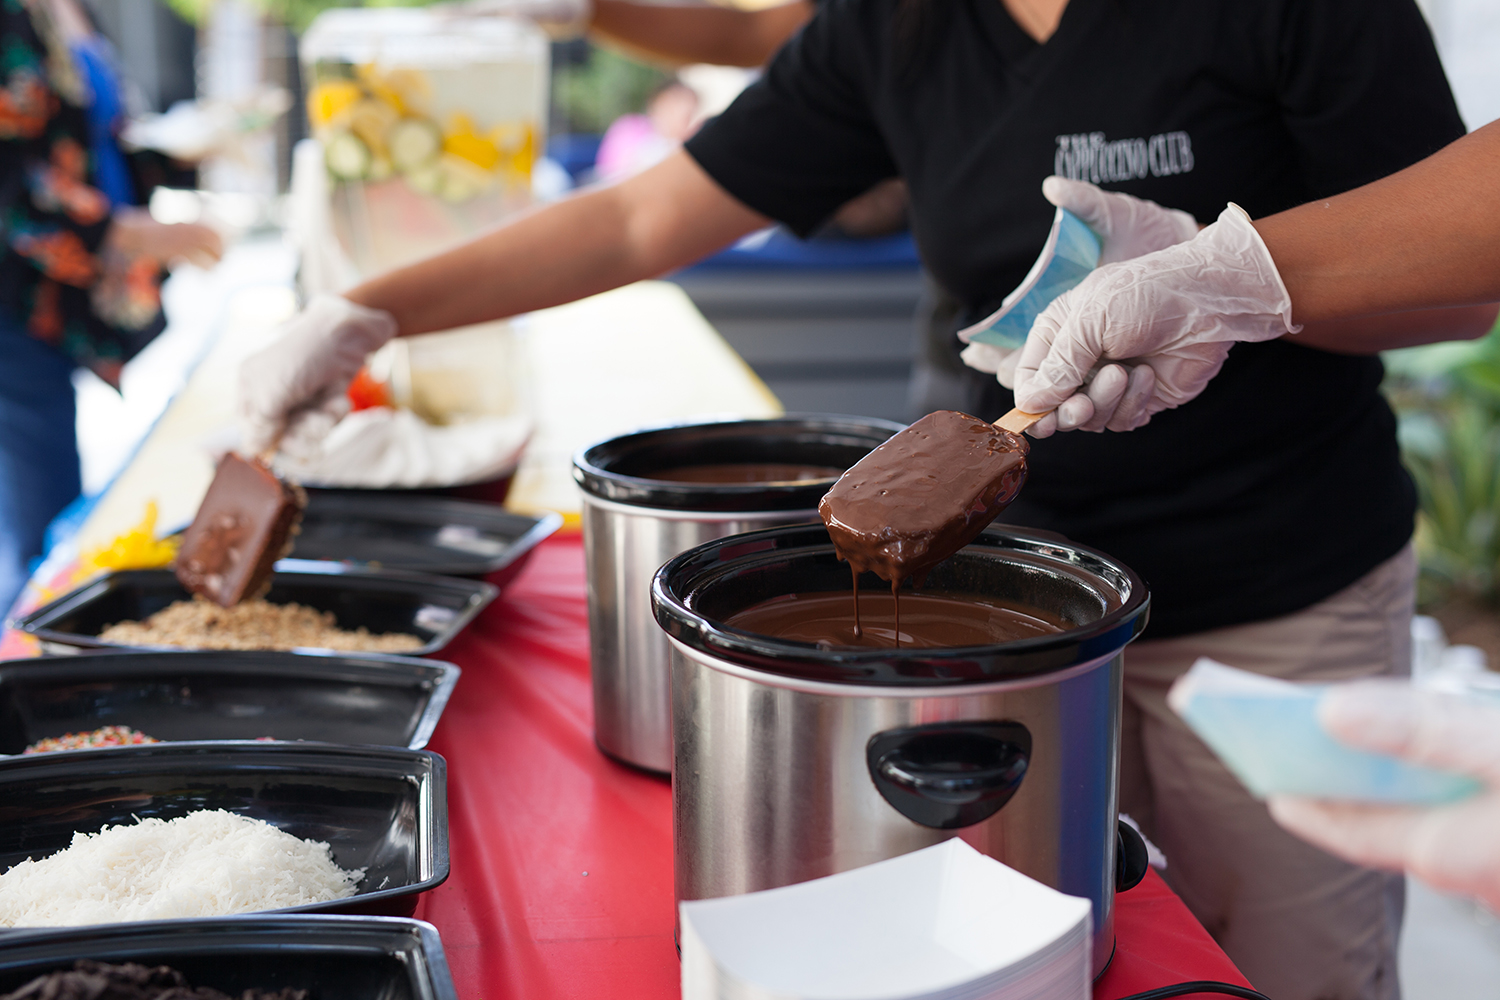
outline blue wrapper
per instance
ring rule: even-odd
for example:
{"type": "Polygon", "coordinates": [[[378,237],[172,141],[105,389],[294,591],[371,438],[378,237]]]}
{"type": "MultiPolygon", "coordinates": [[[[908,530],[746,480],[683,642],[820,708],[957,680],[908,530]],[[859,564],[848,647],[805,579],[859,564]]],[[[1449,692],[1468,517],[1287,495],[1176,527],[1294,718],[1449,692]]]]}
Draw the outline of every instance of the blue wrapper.
{"type": "Polygon", "coordinates": [[[1168,700],[1173,708],[1255,796],[1286,794],[1318,798],[1393,804],[1437,804],[1461,799],[1480,790],[1480,784],[1470,777],[1415,766],[1391,757],[1348,748],[1332,739],[1318,723],[1317,708],[1327,686],[1290,683],[1231,668],[1203,658],[1176,684],[1168,700]]]}
{"type": "Polygon", "coordinates": [[[1003,301],[1001,308],[980,322],[959,332],[959,336],[965,343],[978,342],[1009,349],[1022,347],[1036,318],[1055,298],[1079,284],[1097,266],[1102,250],[1102,241],[1079,217],[1060,207],[1055,212],[1052,228],[1042,251],[1026,277],[1003,301]]]}

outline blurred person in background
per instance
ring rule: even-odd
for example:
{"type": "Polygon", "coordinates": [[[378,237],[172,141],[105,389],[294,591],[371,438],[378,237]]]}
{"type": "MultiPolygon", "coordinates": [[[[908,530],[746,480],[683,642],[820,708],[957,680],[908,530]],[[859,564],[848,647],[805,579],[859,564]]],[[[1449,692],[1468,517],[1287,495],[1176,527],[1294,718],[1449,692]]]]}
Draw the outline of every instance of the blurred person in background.
{"type": "MultiPolygon", "coordinates": [[[[683,266],[775,220],[807,235],[846,202],[887,178],[905,178],[922,259],[970,323],[990,313],[1030,270],[1058,203],[1081,213],[1103,236],[1104,261],[1123,261],[1190,240],[1231,198],[1264,215],[1395,173],[1464,133],[1422,14],[1408,0],[1031,0],[828,0],[731,107],[653,169],[524,215],[460,248],[368,281],[342,297],[320,297],[240,373],[247,450],[323,426],[364,356],[394,335],[444,329],[557,304],[683,266]],[[1138,197],[1099,191],[1092,180],[1138,197]]],[[[1201,654],[1287,679],[1345,679],[1407,670],[1416,562],[1409,546],[1416,498],[1399,462],[1392,414],[1379,395],[1380,367],[1355,331],[1309,327],[1295,341],[1264,323],[1271,336],[1234,352],[1199,398],[1129,435],[1059,435],[1032,445],[1028,486],[1006,517],[1111,551],[1152,583],[1151,630],[1126,653],[1121,802],[1169,856],[1168,880],[1253,983],[1281,1000],[1390,1000],[1400,995],[1395,965],[1404,882],[1333,858],[1284,832],[1165,705],[1166,688],[1201,654]]],[[[1386,343],[1479,336],[1493,319],[1493,309],[1403,313],[1386,343]]],[[[1015,401],[993,377],[974,374],[969,394],[933,402],[996,419],[1015,401]]],[[[1097,388],[1118,402],[1146,382],[1122,368],[1097,388]]],[[[957,358],[960,346],[949,331],[942,347],[957,358]]]]}
{"type": "Polygon", "coordinates": [[[31,561],[42,554],[46,525],[79,494],[81,488],[72,371],[84,366],[118,389],[122,366],[163,328],[158,285],[163,264],[180,259],[211,265],[223,252],[219,236],[206,226],[157,224],[137,203],[129,166],[115,138],[122,121],[121,89],[111,50],[75,0],[0,0],[0,283],[0,613],[9,609],[27,579],[31,561]]]}
{"type": "Polygon", "coordinates": [[[638,172],[657,163],[676,150],[689,138],[699,125],[699,100],[696,93],[675,79],[659,87],[648,99],[644,113],[623,115],[610,125],[601,139],[595,163],[596,176],[602,180],[617,180],[638,172]]]}

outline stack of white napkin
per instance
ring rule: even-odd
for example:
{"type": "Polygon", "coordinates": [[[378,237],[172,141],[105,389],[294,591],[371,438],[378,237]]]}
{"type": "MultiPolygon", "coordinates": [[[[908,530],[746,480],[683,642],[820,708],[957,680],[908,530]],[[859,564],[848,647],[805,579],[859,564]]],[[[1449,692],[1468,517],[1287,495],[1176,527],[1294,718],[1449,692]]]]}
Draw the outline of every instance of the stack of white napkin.
{"type": "Polygon", "coordinates": [[[1091,992],[1091,903],[1046,887],[953,838],[939,845],[840,874],[778,889],[680,904],[683,1000],[986,1000],[1087,1000],[1091,992]]]}

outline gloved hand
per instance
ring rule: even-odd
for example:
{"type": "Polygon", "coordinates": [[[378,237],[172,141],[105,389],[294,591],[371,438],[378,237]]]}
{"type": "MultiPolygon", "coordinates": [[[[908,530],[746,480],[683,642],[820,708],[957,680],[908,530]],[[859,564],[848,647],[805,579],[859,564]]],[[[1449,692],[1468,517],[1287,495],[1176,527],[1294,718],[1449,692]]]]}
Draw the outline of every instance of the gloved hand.
{"type": "Polygon", "coordinates": [[[1500,709],[1449,695],[1412,689],[1402,682],[1365,681],[1333,688],[1319,705],[1319,722],[1332,737],[1352,747],[1395,756],[1414,764],[1470,775],[1485,785],[1484,791],[1455,803],[1428,807],[1393,806],[1274,796],[1267,801],[1273,818],[1289,831],[1334,854],[1360,865],[1406,871],[1437,889],[1476,897],[1500,913],[1500,709]]]}
{"type": "Polygon", "coordinates": [[[1073,289],[1054,300],[1035,322],[1017,364],[1015,376],[1016,406],[1031,413],[1057,410],[1028,431],[1036,438],[1071,429],[1129,431],[1144,425],[1155,413],[1182,405],[1196,397],[1219,371],[1233,343],[1270,340],[1302,329],[1292,322],[1290,297],[1266,247],[1244,210],[1231,203],[1215,222],[1186,243],[1097,269],[1073,289]]]}
{"type": "MultiPolygon", "coordinates": [[[[1087,224],[1103,240],[1099,265],[1125,260],[1166,248],[1193,238],[1199,230],[1197,222],[1190,214],[1122,193],[1105,191],[1089,183],[1051,176],[1043,180],[1042,193],[1048,201],[1071,212],[1087,224]]],[[[968,366],[996,375],[999,382],[1007,388],[1015,388],[1014,373],[1021,351],[977,342],[967,346],[960,356],[968,366]]]]}
{"type": "Polygon", "coordinates": [[[584,33],[593,16],[593,0],[457,0],[432,5],[432,9],[440,14],[464,17],[502,16],[519,17],[531,20],[556,40],[566,40],[578,37],[584,33]]]}
{"type": "Polygon", "coordinates": [[[1166,208],[1154,202],[1122,193],[1105,191],[1089,183],[1050,175],[1042,184],[1043,195],[1050,202],[1071,212],[1087,224],[1102,240],[1100,266],[1137,257],[1190,240],[1197,235],[1201,227],[1192,215],[1181,210],[1166,208]]]}
{"type": "Polygon", "coordinates": [[[204,269],[212,268],[224,255],[224,242],[219,233],[209,226],[197,223],[178,223],[166,224],[155,221],[145,209],[128,207],[117,209],[112,215],[111,224],[106,232],[104,249],[130,260],[145,257],[165,266],[181,259],[204,269]]]}
{"type": "Polygon", "coordinates": [[[297,453],[325,435],[348,409],[347,388],[369,355],[397,334],[397,322],[389,313],[356,305],[341,297],[327,294],[315,296],[304,310],[286,323],[280,339],[242,363],[239,374],[239,404],[243,444],[247,454],[256,455],[275,445],[297,453]]]}

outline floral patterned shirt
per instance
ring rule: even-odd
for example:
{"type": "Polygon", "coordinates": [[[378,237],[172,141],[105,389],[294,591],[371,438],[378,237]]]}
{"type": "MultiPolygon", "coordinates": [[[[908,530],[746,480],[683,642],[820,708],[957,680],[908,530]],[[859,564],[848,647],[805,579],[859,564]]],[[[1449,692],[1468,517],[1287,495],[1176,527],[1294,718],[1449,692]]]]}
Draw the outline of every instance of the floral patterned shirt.
{"type": "Polygon", "coordinates": [[[123,259],[102,247],[113,207],[108,197],[93,185],[87,110],[92,95],[45,6],[46,0],[0,0],[0,317],[23,326],[29,334],[53,346],[117,387],[122,366],[163,327],[158,289],[160,269],[152,259],[123,259]]]}

